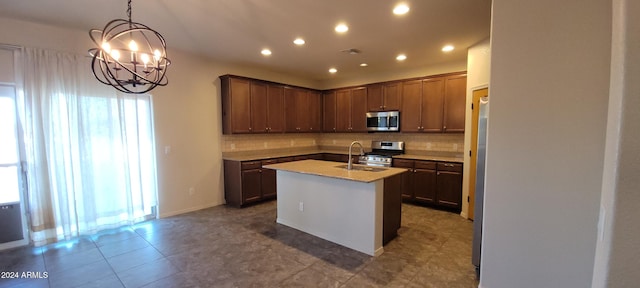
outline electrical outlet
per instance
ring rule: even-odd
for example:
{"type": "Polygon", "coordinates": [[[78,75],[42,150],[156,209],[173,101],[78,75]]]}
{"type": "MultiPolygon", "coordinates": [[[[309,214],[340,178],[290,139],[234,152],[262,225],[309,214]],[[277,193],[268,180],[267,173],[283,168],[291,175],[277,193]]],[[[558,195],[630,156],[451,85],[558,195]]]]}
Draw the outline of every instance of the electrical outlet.
{"type": "Polygon", "coordinates": [[[189,190],[189,194],[190,196],[194,195],[195,191],[196,190],[192,187],[190,187],[189,190]]]}
{"type": "Polygon", "coordinates": [[[303,202],[299,202],[299,211],[302,211],[300,212],[304,211],[304,203],[303,202]]]}

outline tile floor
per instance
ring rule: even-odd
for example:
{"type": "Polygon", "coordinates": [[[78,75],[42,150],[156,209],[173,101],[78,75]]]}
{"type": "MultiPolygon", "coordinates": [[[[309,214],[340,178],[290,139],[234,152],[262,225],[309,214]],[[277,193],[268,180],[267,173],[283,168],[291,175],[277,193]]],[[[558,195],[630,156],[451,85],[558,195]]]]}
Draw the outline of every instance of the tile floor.
{"type": "Polygon", "coordinates": [[[372,257],[275,223],[276,201],[241,209],[221,206],[168,218],[150,221],[93,236],[39,248],[20,248],[0,253],[0,272],[47,272],[47,279],[0,279],[0,287],[478,287],[471,261],[472,223],[456,214],[403,203],[402,224],[398,237],[385,246],[385,251],[380,257],[372,257]]]}

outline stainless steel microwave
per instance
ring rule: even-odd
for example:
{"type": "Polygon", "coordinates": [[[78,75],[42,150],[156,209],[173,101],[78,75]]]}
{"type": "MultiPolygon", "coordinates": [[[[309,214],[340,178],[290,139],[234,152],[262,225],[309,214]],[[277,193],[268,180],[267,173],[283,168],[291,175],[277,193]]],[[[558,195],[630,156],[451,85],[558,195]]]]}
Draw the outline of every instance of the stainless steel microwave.
{"type": "Polygon", "coordinates": [[[366,113],[367,125],[367,131],[399,131],[400,124],[399,111],[386,111],[384,112],[372,112],[366,113]]]}

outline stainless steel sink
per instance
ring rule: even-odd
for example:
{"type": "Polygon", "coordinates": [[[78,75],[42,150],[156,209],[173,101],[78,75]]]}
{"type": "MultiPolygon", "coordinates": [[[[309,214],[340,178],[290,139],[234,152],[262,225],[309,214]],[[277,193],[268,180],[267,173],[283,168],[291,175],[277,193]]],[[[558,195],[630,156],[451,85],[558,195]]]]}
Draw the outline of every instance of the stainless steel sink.
{"type": "MultiPolygon", "coordinates": [[[[353,165],[351,170],[361,171],[374,172],[378,172],[385,171],[388,169],[384,168],[378,167],[365,166],[357,165],[353,165]]],[[[347,170],[348,165],[339,165],[334,167],[339,168],[347,170]]]]}

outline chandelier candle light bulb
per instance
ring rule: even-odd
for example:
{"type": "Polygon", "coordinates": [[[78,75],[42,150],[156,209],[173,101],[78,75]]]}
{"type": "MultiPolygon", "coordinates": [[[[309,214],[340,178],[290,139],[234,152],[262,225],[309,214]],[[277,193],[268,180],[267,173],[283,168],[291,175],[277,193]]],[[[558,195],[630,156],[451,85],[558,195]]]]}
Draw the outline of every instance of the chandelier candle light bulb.
{"type": "Polygon", "coordinates": [[[166,56],[166,42],[161,34],[145,25],[131,20],[131,0],[128,0],[128,7],[127,12],[128,20],[116,19],[107,23],[103,30],[92,29],[89,33],[91,38],[98,48],[88,49],[92,58],[91,67],[94,75],[99,82],[112,86],[121,92],[139,94],[146,93],[158,86],[164,86],[168,84],[166,73],[167,69],[171,62],[166,56]],[[130,60],[121,59],[121,51],[130,53],[130,60]],[[150,55],[153,55],[153,61],[151,61],[150,55]]]}

